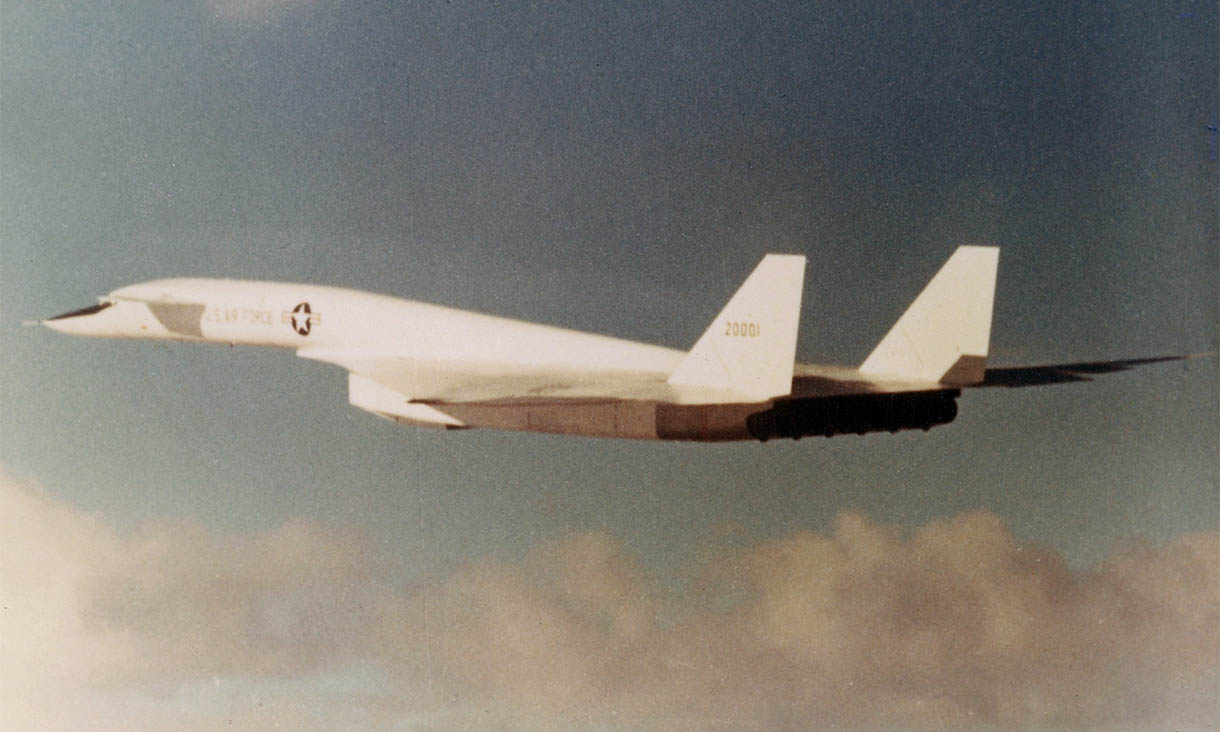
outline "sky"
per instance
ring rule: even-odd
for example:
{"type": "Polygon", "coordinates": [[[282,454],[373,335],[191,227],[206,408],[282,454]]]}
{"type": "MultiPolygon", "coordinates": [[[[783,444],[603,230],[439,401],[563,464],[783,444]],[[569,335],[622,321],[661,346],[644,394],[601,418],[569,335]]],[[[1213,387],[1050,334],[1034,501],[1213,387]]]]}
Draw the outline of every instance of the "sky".
{"type": "Polygon", "coordinates": [[[345,374],[284,351],[79,339],[20,324],[87,305],[122,285],[175,275],[329,283],[688,349],[765,252],[808,256],[797,360],[857,365],[958,244],[993,244],[1002,248],[989,363],[1016,366],[1220,350],[1220,227],[1217,222],[1218,14],[1214,3],[1030,3],[986,10],[913,3],[707,3],[341,2],[333,0],[24,3],[0,2],[0,516],[0,727],[240,729],[561,729],[1216,728],[1220,690],[1220,367],[1214,357],[1109,374],[1089,383],[964,393],[956,422],[925,432],[718,445],[631,442],[473,430],[454,433],[402,428],[347,406],[345,374]]]}

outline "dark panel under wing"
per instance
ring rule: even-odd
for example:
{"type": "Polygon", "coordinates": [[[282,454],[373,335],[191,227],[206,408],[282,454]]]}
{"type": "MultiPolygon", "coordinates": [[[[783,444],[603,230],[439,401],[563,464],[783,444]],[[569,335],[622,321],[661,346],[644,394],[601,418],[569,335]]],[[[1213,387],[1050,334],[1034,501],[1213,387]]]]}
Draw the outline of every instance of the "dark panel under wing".
{"type": "Polygon", "coordinates": [[[940,391],[887,394],[861,394],[845,396],[777,400],[771,408],[752,415],[746,419],[747,430],[752,437],[764,441],[774,438],[798,439],[804,436],[832,436],[838,434],[859,434],[917,429],[927,430],[934,426],[952,422],[957,414],[956,398],[961,394],[956,388],[940,391]]]}

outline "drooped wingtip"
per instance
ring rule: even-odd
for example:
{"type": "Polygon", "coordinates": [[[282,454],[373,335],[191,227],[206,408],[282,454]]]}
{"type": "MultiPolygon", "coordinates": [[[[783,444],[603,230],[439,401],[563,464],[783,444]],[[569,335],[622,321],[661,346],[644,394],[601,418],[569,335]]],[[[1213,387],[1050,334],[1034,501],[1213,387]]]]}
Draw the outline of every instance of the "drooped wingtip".
{"type": "Polygon", "coordinates": [[[1190,360],[1202,358],[1210,358],[1220,356],[1220,351],[1209,351],[1203,352],[1185,354],[1179,358],[1182,360],[1190,360]]]}
{"type": "Polygon", "coordinates": [[[982,386],[1026,387],[1092,380],[1096,375],[1126,371],[1136,367],[1159,363],[1182,362],[1198,359],[1217,357],[1218,351],[1204,352],[1117,360],[1043,365],[993,368],[987,369],[982,386]]]}

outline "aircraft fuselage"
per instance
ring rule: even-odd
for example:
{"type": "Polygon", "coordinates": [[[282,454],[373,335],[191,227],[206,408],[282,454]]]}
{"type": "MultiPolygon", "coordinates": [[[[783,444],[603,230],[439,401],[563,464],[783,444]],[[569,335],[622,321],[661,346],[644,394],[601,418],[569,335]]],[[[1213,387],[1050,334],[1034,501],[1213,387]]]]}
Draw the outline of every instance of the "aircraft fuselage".
{"type": "Polygon", "coordinates": [[[805,257],[767,255],[689,352],[626,340],[336,287],[274,282],[203,279],[157,280],[116,289],[93,306],[42,321],[50,329],[76,335],[291,348],[300,356],[344,367],[349,373],[349,403],[400,423],[450,429],[478,427],[605,437],[698,441],[754,440],[928,428],[954,420],[961,381],[982,380],[997,256],[993,248],[962,246],[861,368],[811,366],[794,362],[805,257]]]}

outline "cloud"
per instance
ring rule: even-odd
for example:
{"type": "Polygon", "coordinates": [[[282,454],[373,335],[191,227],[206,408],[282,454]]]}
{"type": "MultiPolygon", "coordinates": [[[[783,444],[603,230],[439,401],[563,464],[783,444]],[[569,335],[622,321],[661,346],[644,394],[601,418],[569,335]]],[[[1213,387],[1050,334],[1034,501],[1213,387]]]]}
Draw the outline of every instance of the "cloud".
{"type": "Polygon", "coordinates": [[[606,532],[583,533],[539,545],[517,561],[481,559],[408,587],[396,582],[359,533],[298,521],[254,534],[218,535],[190,523],[160,523],[120,536],[98,519],[7,478],[0,479],[0,567],[2,668],[0,672],[0,727],[59,729],[378,728],[397,725],[431,728],[805,729],[810,728],[1216,728],[1220,619],[1220,532],[1187,535],[1163,546],[1133,548],[1092,569],[1074,571],[1054,552],[1022,544],[995,515],[975,511],[907,531],[848,512],[839,516],[830,535],[796,533],[715,558],[682,597],[670,597],[648,582],[635,555],[606,532]]]}

